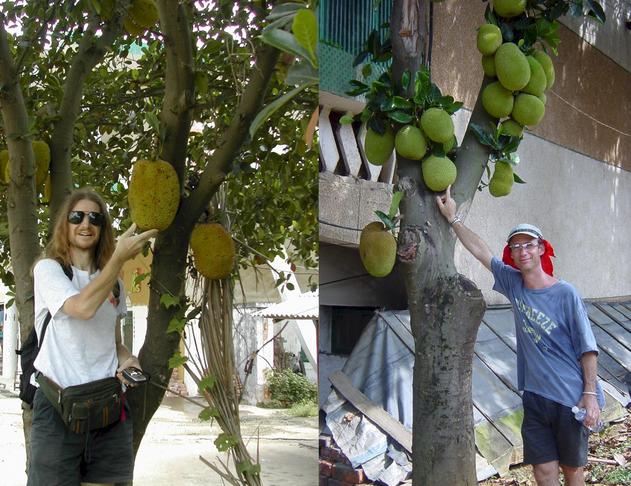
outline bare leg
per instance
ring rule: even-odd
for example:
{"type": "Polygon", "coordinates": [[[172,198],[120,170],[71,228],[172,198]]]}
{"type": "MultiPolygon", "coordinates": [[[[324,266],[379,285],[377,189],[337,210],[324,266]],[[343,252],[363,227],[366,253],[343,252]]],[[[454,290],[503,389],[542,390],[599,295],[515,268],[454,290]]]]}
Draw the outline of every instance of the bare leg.
{"type": "Polygon", "coordinates": [[[533,465],[533,470],[536,481],[538,486],[559,486],[559,465],[558,461],[550,461],[550,462],[539,464],[533,465]]]}
{"type": "Polygon", "coordinates": [[[565,486],[584,486],[585,484],[584,480],[583,467],[576,468],[560,465],[565,479],[565,486]]]}

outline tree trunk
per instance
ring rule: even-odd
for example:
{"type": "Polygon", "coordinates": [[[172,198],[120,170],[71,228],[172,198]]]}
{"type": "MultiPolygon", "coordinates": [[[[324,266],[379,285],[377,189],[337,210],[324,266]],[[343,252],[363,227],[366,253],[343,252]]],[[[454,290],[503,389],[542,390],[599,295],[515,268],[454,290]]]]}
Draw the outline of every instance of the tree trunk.
{"type": "MultiPolygon", "coordinates": [[[[475,339],[485,308],[485,303],[481,293],[472,282],[456,272],[454,264],[455,235],[437,208],[435,193],[426,188],[421,175],[420,164],[397,156],[398,189],[405,193],[400,207],[401,223],[398,245],[398,258],[403,263],[412,331],[415,341],[415,362],[413,380],[413,484],[421,486],[450,485],[476,485],[475,446],[472,407],[472,365],[475,339]]],[[[417,72],[428,57],[430,3],[420,0],[395,0],[391,21],[391,34],[393,49],[393,82],[399,86],[403,71],[417,72]]],[[[456,201],[466,210],[474,196],[488,158],[488,153],[468,131],[458,154],[458,172],[456,201]],[[466,162],[467,167],[461,171],[460,166],[466,162]]],[[[472,118],[478,123],[486,117],[477,105],[472,118]]],[[[412,94],[400,92],[406,97],[412,94]]]]}

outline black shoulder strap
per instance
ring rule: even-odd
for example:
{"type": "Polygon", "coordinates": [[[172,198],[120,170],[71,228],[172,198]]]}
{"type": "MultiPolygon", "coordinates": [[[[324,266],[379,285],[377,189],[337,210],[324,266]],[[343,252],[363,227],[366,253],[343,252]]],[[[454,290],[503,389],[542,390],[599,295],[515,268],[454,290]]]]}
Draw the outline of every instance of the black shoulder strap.
{"type": "MultiPolygon", "coordinates": [[[[48,312],[43,323],[42,330],[42,334],[39,340],[39,347],[40,349],[49,323],[52,317],[49,311],[48,312]]],[[[72,267],[59,262],[66,276],[72,281],[73,275],[72,267]]]]}

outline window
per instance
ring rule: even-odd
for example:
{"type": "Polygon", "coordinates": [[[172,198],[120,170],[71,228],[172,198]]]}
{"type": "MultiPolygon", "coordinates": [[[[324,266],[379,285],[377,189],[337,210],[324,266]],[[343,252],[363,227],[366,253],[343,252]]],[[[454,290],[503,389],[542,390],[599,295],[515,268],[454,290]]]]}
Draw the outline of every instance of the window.
{"type": "Polygon", "coordinates": [[[374,315],[375,308],[361,307],[332,307],[331,326],[331,354],[346,355],[350,354],[365,328],[374,315]]]}

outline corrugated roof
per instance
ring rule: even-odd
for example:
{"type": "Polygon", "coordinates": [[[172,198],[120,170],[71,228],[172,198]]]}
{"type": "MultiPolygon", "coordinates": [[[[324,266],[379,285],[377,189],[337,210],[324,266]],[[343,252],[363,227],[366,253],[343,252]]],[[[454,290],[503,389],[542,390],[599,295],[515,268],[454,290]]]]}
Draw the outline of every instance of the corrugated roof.
{"type": "Polygon", "coordinates": [[[319,319],[319,307],[318,291],[303,293],[286,301],[278,303],[254,313],[255,316],[259,316],[277,319],[319,319]]]}

